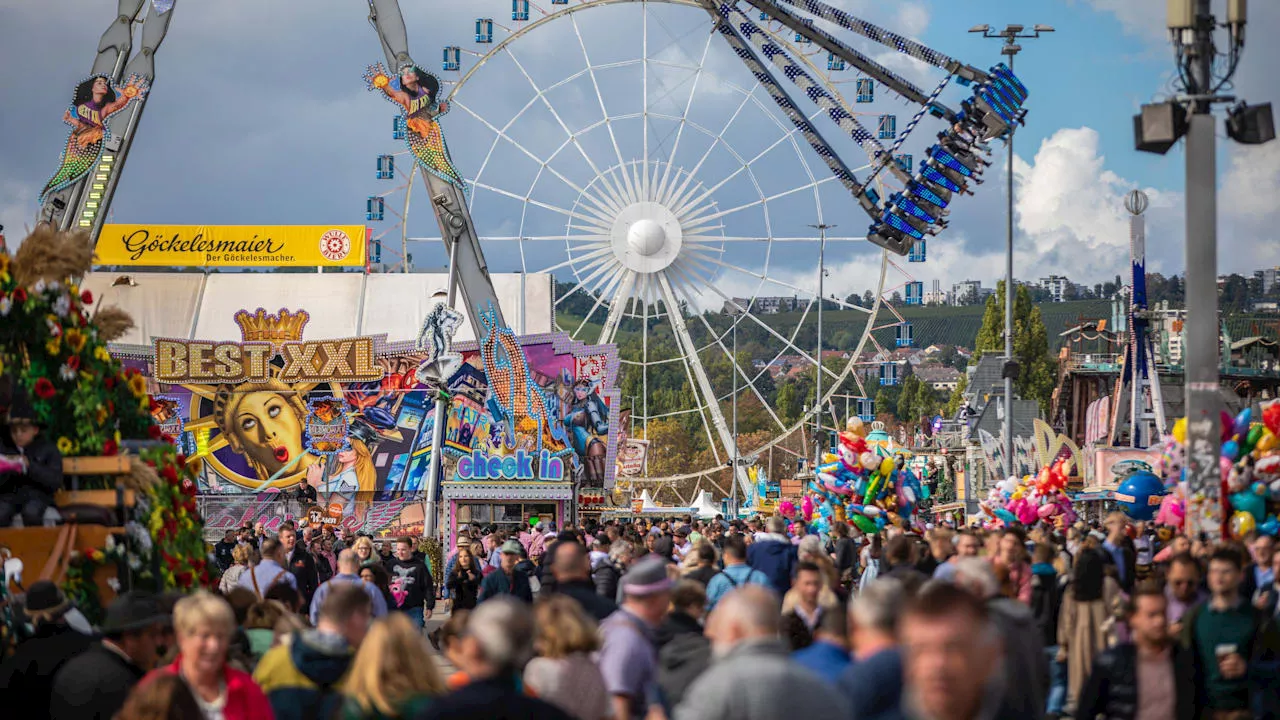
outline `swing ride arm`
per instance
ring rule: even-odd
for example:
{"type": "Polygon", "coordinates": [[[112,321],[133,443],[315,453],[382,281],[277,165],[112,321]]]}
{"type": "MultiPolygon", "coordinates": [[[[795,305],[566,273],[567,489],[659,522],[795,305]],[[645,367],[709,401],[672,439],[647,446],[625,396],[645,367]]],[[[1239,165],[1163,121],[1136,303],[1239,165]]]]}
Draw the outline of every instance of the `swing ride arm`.
{"type": "MultiPolygon", "coordinates": [[[[445,246],[450,258],[449,300],[452,305],[455,288],[460,288],[477,339],[486,333],[480,322],[480,310],[496,312],[498,323],[505,326],[498,299],[488,272],[487,263],[469,209],[466,196],[462,189],[431,172],[422,172],[422,176],[427,187],[445,246]]],[[[407,33],[398,0],[367,0],[370,9],[369,22],[377,32],[391,73],[413,62],[408,50],[407,33]]]]}
{"type": "MultiPolygon", "coordinates": [[[[65,188],[47,194],[41,206],[36,223],[49,223],[63,230],[79,228],[87,230],[96,239],[109,208],[148,97],[145,93],[105,121],[110,133],[104,144],[101,157],[88,174],[65,188]]],[[[134,76],[149,84],[155,77],[154,55],[166,35],[176,0],[118,0],[118,14],[102,36],[90,75],[106,76],[114,86],[134,76]],[[140,51],[130,60],[133,48],[133,24],[138,22],[144,8],[149,8],[142,26],[140,51]]]]}

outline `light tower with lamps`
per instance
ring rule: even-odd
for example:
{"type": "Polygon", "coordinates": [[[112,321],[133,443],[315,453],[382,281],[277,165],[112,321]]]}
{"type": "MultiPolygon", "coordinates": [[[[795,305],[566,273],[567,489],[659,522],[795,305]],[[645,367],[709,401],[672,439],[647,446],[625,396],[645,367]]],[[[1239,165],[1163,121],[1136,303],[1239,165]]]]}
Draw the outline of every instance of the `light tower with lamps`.
{"type": "MultiPolygon", "coordinates": [[[[1013,273],[1013,222],[1014,188],[1013,183],[1014,133],[1015,127],[1011,125],[1007,137],[1008,162],[1007,171],[1007,214],[1006,241],[1004,363],[1002,374],[1004,382],[1004,420],[1002,437],[1006,465],[1005,472],[1006,476],[1014,474],[1013,433],[1013,382],[1019,371],[1013,350],[1013,313],[1015,292],[1013,273]]],[[[1028,33],[1023,25],[1010,24],[1003,31],[992,31],[991,26],[983,23],[970,29],[970,33],[981,33],[984,38],[1000,38],[1003,42],[1001,54],[1007,56],[1010,73],[1014,70],[1014,57],[1023,49],[1018,40],[1039,38],[1043,33],[1054,32],[1054,27],[1037,23],[1028,33]]]]}
{"type": "Polygon", "coordinates": [[[1225,23],[1219,23],[1213,12],[1213,0],[1167,0],[1167,27],[1177,66],[1175,86],[1179,92],[1166,102],[1143,105],[1134,120],[1136,150],[1164,154],[1185,135],[1185,222],[1186,226],[1185,279],[1186,313],[1184,347],[1187,471],[1186,534],[1193,537],[1203,533],[1213,542],[1222,537],[1226,518],[1222,506],[1219,463],[1221,441],[1218,414],[1223,409],[1219,379],[1220,347],[1217,276],[1217,194],[1216,121],[1212,111],[1214,104],[1228,104],[1226,127],[1228,137],[1244,145],[1259,145],[1276,138],[1271,102],[1251,105],[1228,93],[1243,53],[1247,15],[1247,0],[1227,0],[1225,23]]]}

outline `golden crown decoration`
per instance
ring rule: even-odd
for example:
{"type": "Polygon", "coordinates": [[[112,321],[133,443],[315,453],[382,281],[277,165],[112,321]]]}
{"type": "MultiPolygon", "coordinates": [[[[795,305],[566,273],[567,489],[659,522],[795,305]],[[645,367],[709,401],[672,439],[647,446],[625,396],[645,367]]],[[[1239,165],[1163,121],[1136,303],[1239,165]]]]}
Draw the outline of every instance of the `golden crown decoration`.
{"type": "Polygon", "coordinates": [[[276,314],[267,313],[263,308],[259,308],[252,314],[245,310],[241,310],[235,314],[234,319],[241,330],[242,342],[270,342],[277,349],[285,342],[301,342],[304,327],[309,319],[309,315],[304,309],[293,313],[283,308],[276,314]]]}

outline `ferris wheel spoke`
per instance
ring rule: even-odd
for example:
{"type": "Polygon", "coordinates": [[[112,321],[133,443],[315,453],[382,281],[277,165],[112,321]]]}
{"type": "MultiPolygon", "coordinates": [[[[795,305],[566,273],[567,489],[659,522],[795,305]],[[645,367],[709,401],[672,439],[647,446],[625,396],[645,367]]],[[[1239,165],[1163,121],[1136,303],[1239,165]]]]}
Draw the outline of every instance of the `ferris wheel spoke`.
{"type": "Polygon", "coordinates": [[[546,97],[544,92],[516,56],[508,45],[507,53],[535,92],[535,96],[551,114],[557,123],[570,139],[594,174],[599,175],[600,170],[585,150],[577,140],[575,133],[570,129],[559,113],[546,97]]]}
{"type": "Polygon", "coordinates": [[[780,199],[796,193],[806,191],[836,180],[835,176],[827,176],[769,196],[725,210],[706,215],[682,218],[682,222],[688,222],[692,228],[691,232],[696,232],[696,228],[701,224],[730,215],[734,213],[780,199]]]}
{"type": "Polygon", "coordinates": [[[712,140],[695,165],[688,171],[683,182],[673,191],[671,195],[662,199],[663,203],[670,207],[674,207],[676,199],[682,197],[689,184],[696,176],[703,165],[717,146],[721,144],[723,136],[745,107],[749,104],[756,89],[760,86],[758,81],[745,95],[719,133],[712,136],[712,140]]]}
{"type": "Polygon", "coordinates": [[[632,302],[637,273],[628,269],[610,303],[610,309],[597,342],[599,344],[606,344],[613,343],[619,325],[627,307],[632,302]]]}
{"type": "Polygon", "coordinates": [[[692,82],[690,92],[680,119],[676,124],[674,138],[662,176],[654,195],[660,198],[664,197],[671,170],[675,163],[676,154],[682,137],[684,127],[700,82],[712,42],[716,35],[715,31],[707,32],[707,39],[704,45],[692,82]]]}
{"type": "MultiPolygon", "coordinates": [[[[631,272],[619,265],[614,267],[604,282],[604,287],[596,295],[596,299],[592,306],[571,336],[575,338],[582,338],[582,332],[596,312],[605,302],[606,297],[610,296],[610,291],[616,287],[625,284],[625,276],[631,272]]],[[[612,305],[608,314],[612,315],[612,305]]],[[[615,295],[614,301],[619,300],[615,295]]]]}
{"type": "MultiPolygon", "coordinates": [[[[791,340],[787,339],[766,323],[761,320],[752,313],[748,312],[735,300],[726,295],[715,285],[710,285],[710,289],[743,316],[751,320],[771,335],[782,342],[793,351],[815,366],[819,365],[809,351],[799,348],[791,340]]],[[[823,372],[832,377],[837,377],[836,373],[827,368],[823,367],[823,372]]]]}
{"type": "MultiPolygon", "coordinates": [[[[625,165],[625,161],[616,137],[613,126],[609,119],[610,115],[604,102],[597,76],[588,51],[580,28],[575,16],[569,15],[581,50],[602,115],[620,167],[625,165]]],[[[624,195],[635,193],[620,193],[624,195]]]]}
{"type": "Polygon", "coordinates": [[[642,76],[642,117],[641,121],[642,143],[643,182],[642,187],[643,196],[647,198],[649,193],[648,180],[649,146],[649,87],[649,60],[648,56],[649,48],[648,26],[649,22],[648,2],[642,0],[641,4],[642,28],[642,39],[641,62],[642,76]]]}
{"type": "MultiPolygon", "coordinates": [[[[499,141],[504,140],[538,165],[540,174],[542,170],[546,170],[580,195],[591,200],[599,209],[594,212],[602,216],[617,212],[621,206],[612,207],[603,202],[558,171],[551,163],[550,159],[545,160],[526,148],[517,140],[509,135],[505,128],[501,129],[491,124],[463,102],[455,100],[454,105],[462,109],[495,134],[495,138],[476,176],[477,180],[481,178],[499,141]]],[[[529,101],[512,122],[531,106],[533,101],[529,101]]]]}
{"type": "MultiPolygon", "coordinates": [[[[708,256],[707,261],[726,269],[732,270],[799,293],[810,294],[812,291],[778,279],[774,276],[756,272],[722,260],[708,256]]],[[[832,302],[845,309],[861,311],[865,314],[870,314],[869,309],[850,304],[844,301],[828,297],[828,302],[832,302]]]]}
{"type": "Polygon", "coordinates": [[[718,335],[704,315],[699,312],[698,317],[707,330],[716,345],[729,360],[736,374],[743,379],[779,429],[786,430],[786,425],[777,415],[773,408],[753,382],[742,369],[737,360],[723,342],[723,334],[718,335]]]}
{"type": "MultiPolygon", "coordinates": [[[[716,242],[772,242],[779,243],[783,242],[794,243],[819,243],[822,238],[805,236],[769,237],[759,236],[755,237],[749,236],[708,236],[716,242]]],[[[835,237],[829,236],[825,239],[828,244],[835,243],[858,242],[865,241],[865,236],[859,237],[835,237]]]]}
{"type": "Polygon", "coordinates": [[[580,268],[574,266],[574,272],[578,282],[573,289],[557,302],[567,298],[580,289],[585,289],[589,295],[595,294],[599,279],[606,273],[617,267],[616,259],[606,256],[593,261],[580,268]],[[586,273],[586,277],[581,276],[586,273]]]}
{"type": "Polygon", "coordinates": [[[538,200],[527,197],[523,197],[513,192],[477,181],[471,183],[476,187],[483,189],[523,202],[535,205],[554,212],[589,223],[594,222],[591,217],[538,200]]]}
{"type": "Polygon", "coordinates": [[[612,252],[612,247],[607,247],[586,252],[580,255],[570,257],[566,260],[560,262],[534,271],[543,274],[552,274],[556,271],[571,267],[576,263],[579,263],[604,256],[612,252]]]}

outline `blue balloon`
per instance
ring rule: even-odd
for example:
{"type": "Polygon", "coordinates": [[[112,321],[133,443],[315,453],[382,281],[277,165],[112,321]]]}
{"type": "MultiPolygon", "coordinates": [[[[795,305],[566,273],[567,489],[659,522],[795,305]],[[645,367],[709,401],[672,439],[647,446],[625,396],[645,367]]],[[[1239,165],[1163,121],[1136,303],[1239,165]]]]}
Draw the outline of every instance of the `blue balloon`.
{"type": "Polygon", "coordinates": [[[1114,494],[1118,506],[1129,518],[1139,521],[1148,521],[1153,519],[1159,508],[1161,500],[1166,493],[1163,481],[1151,472],[1140,471],[1131,474],[1120,484],[1114,494]]]}
{"type": "Polygon", "coordinates": [[[1221,456],[1229,459],[1233,461],[1237,459],[1239,452],[1239,448],[1238,443],[1234,440],[1228,440],[1222,443],[1221,450],[1221,456]]]}
{"type": "Polygon", "coordinates": [[[1248,431],[1252,413],[1251,408],[1247,407],[1235,416],[1233,426],[1233,434],[1240,437],[1244,437],[1248,431]]]}
{"type": "Polygon", "coordinates": [[[1258,530],[1263,534],[1273,536],[1280,532],[1280,520],[1277,520],[1276,516],[1272,515],[1265,522],[1258,526],[1258,530]]]}

